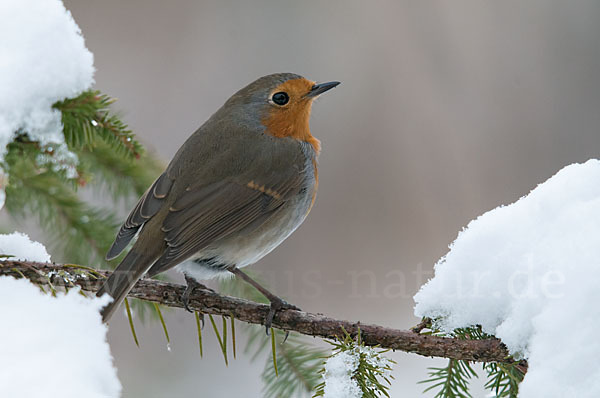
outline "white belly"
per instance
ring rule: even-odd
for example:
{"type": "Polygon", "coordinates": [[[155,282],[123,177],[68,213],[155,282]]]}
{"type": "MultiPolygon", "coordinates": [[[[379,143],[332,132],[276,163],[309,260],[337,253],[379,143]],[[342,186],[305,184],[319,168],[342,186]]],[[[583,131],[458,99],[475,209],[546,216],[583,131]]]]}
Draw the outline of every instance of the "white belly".
{"type": "Polygon", "coordinates": [[[198,280],[205,280],[230,273],[223,268],[229,265],[234,265],[240,268],[255,263],[274,249],[294,231],[304,220],[308,212],[313,195],[310,191],[285,204],[285,208],[274,217],[268,220],[258,228],[250,233],[236,234],[232,237],[223,239],[204,249],[190,260],[184,262],[177,266],[178,270],[198,280]],[[194,261],[194,260],[211,259],[212,266],[194,261]]]}

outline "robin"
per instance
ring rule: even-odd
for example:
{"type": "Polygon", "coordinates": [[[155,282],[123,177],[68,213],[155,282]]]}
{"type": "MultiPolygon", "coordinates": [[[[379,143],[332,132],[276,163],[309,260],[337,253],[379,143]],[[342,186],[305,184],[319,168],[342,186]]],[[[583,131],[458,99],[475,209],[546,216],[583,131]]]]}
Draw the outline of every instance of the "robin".
{"type": "Polygon", "coordinates": [[[265,322],[268,331],[276,311],[286,308],[296,308],[268,291],[243,272],[241,268],[257,262],[281,243],[304,221],[314,202],[318,185],[317,160],[321,143],[310,133],[309,120],[313,99],[341,83],[335,81],[318,84],[295,74],[280,73],[263,76],[237,92],[183,144],[165,170],[139,200],[120,229],[106,257],[109,261],[118,256],[137,233],[138,238],[122,261],[98,292],[99,296],[107,292],[114,300],[102,310],[103,321],[107,321],[134,285],[144,274],[151,277],[177,266],[184,273],[187,284],[182,300],[187,310],[190,293],[196,288],[205,287],[198,282],[223,274],[232,273],[255,287],[270,300],[271,306],[265,322]]]}

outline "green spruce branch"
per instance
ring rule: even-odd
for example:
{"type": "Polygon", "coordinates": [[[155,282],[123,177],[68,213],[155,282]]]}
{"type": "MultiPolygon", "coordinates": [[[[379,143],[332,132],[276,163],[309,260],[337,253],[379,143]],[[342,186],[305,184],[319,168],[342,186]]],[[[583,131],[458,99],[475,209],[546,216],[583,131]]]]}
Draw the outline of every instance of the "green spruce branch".
{"type": "MultiPolygon", "coordinates": [[[[437,390],[434,398],[471,398],[469,383],[473,377],[478,378],[477,374],[469,361],[449,359],[448,366],[441,368],[429,368],[428,378],[418,383],[430,385],[423,392],[437,390]]],[[[495,398],[516,398],[518,394],[519,384],[524,379],[523,364],[519,361],[501,363],[491,362],[482,364],[482,369],[488,378],[484,387],[494,394],[495,398]]],[[[431,329],[423,334],[445,337],[451,337],[466,340],[478,340],[489,339],[494,337],[483,332],[480,326],[455,329],[453,333],[449,335],[434,327],[439,320],[432,320],[425,319],[419,326],[419,333],[423,329],[431,329]]]]}
{"type": "MultiPolygon", "coordinates": [[[[367,398],[390,397],[389,390],[393,376],[391,376],[392,366],[395,362],[382,355],[390,350],[377,350],[377,347],[366,347],[361,338],[360,328],[355,338],[344,330],[345,336],[339,338],[333,341],[328,341],[333,347],[332,353],[325,359],[334,357],[343,353],[349,353],[358,359],[358,363],[356,368],[350,376],[356,383],[360,389],[363,398],[367,398]]],[[[325,393],[327,380],[326,379],[317,386],[313,397],[323,397],[325,393]]],[[[327,378],[327,373],[324,365],[318,373],[327,378]]]]}
{"type": "Polygon", "coordinates": [[[418,383],[425,384],[432,384],[422,392],[427,392],[439,388],[434,398],[471,398],[469,391],[469,382],[472,377],[477,377],[476,373],[472,368],[468,361],[450,359],[447,366],[442,368],[429,367],[429,378],[418,383]]]}
{"type": "MultiPolygon", "coordinates": [[[[287,333],[273,328],[272,337],[266,335],[263,326],[244,324],[242,329],[246,335],[247,343],[244,352],[252,356],[250,360],[254,361],[271,350],[271,355],[267,355],[263,371],[261,375],[264,384],[263,391],[264,398],[289,397],[313,392],[320,380],[319,371],[321,367],[323,358],[327,355],[327,351],[316,346],[306,338],[296,333],[287,333]],[[274,344],[272,344],[271,337],[274,339],[274,344]]],[[[225,294],[244,298],[260,303],[268,303],[265,297],[253,287],[236,279],[226,279],[221,282],[220,290],[225,294]]],[[[265,286],[265,282],[250,271],[245,271],[250,273],[253,278],[265,286]]]]}
{"type": "Polygon", "coordinates": [[[77,97],[58,102],[53,106],[62,114],[63,132],[67,151],[58,145],[48,144],[44,145],[28,137],[27,131],[19,131],[16,137],[7,147],[7,152],[0,166],[8,176],[6,210],[19,223],[34,217],[50,238],[52,251],[70,262],[91,263],[106,267],[104,256],[114,237],[118,219],[112,210],[89,205],[80,192],[89,195],[86,187],[108,188],[114,202],[121,201],[129,205],[143,193],[160,171],[159,161],[144,152],[142,147],[128,128],[110,109],[113,99],[96,91],[87,91],[77,97]]]}
{"type": "Polygon", "coordinates": [[[488,381],[484,387],[494,394],[494,398],[517,398],[519,390],[519,385],[522,381],[524,377],[524,373],[520,368],[519,364],[483,363],[483,369],[487,374],[488,381]]]}
{"type": "MultiPolygon", "coordinates": [[[[117,204],[129,209],[162,170],[162,165],[155,157],[145,152],[131,131],[110,108],[115,100],[97,91],[87,91],[76,97],[58,102],[52,107],[61,112],[65,145],[43,144],[30,138],[26,131],[18,131],[15,138],[7,147],[7,152],[0,167],[8,177],[5,210],[18,224],[35,219],[45,233],[55,258],[83,264],[94,264],[101,268],[113,268],[121,258],[108,263],[103,259],[114,238],[121,217],[116,216],[117,204]],[[110,209],[89,204],[89,199],[107,193],[114,204],[110,209]]],[[[147,314],[158,315],[150,306],[139,300],[131,300],[128,315],[134,312],[143,320],[147,314]]]]}
{"type": "Polygon", "coordinates": [[[126,124],[121,121],[118,116],[111,112],[110,107],[116,100],[97,91],[86,91],[77,97],[57,102],[53,107],[61,112],[65,141],[71,150],[93,149],[99,141],[109,144],[113,150],[123,156],[138,158],[143,152],[142,147],[126,124]]]}
{"type": "Polygon", "coordinates": [[[52,247],[72,262],[102,265],[105,252],[109,247],[117,226],[116,217],[110,212],[88,205],[77,194],[77,183],[70,178],[65,170],[54,170],[51,163],[38,162],[39,152],[36,147],[22,141],[18,141],[8,145],[8,152],[5,158],[5,170],[9,175],[10,181],[6,189],[6,209],[13,218],[24,221],[34,215],[38,222],[51,238],[52,247]]]}
{"type": "MultiPolygon", "coordinates": [[[[261,377],[264,383],[263,393],[265,398],[286,397],[298,396],[314,391],[320,380],[319,372],[325,351],[311,344],[304,338],[294,333],[285,339],[286,332],[274,329],[272,334],[275,344],[276,366],[274,366],[270,358],[267,358],[261,377]]],[[[258,327],[258,332],[264,334],[264,329],[258,327]]]]}

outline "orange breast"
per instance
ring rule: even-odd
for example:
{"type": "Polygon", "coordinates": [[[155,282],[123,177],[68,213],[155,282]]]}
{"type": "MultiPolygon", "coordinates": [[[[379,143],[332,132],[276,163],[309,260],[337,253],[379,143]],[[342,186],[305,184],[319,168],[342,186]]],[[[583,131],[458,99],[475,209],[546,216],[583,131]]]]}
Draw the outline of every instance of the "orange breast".
{"type": "Polygon", "coordinates": [[[312,99],[304,97],[311,89],[315,83],[303,78],[286,81],[274,89],[273,93],[282,91],[287,93],[290,98],[289,102],[284,106],[273,105],[268,114],[262,121],[268,133],[276,137],[291,137],[309,143],[318,154],[320,150],[320,141],[313,136],[310,131],[309,122],[311,111],[312,99]]]}

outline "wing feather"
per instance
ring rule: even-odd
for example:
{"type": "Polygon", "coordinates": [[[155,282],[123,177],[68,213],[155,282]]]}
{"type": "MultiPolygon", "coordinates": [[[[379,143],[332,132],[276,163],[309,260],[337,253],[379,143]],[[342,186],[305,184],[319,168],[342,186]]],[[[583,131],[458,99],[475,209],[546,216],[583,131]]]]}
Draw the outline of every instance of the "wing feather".
{"type": "Polygon", "coordinates": [[[192,189],[174,203],[164,221],[163,226],[167,248],[163,254],[147,273],[152,276],[164,271],[189,258],[210,244],[231,234],[248,228],[255,229],[276,213],[291,196],[300,189],[302,179],[298,177],[286,182],[286,190],[285,195],[278,192],[274,195],[273,190],[251,184],[245,184],[229,181],[222,181],[206,187],[192,189]]]}
{"type": "Polygon", "coordinates": [[[142,225],[158,212],[164,203],[165,198],[169,192],[173,184],[173,180],[164,172],[150,187],[140,199],[118,232],[114,242],[106,255],[106,259],[110,260],[118,256],[136,234],[142,225]]]}

